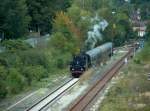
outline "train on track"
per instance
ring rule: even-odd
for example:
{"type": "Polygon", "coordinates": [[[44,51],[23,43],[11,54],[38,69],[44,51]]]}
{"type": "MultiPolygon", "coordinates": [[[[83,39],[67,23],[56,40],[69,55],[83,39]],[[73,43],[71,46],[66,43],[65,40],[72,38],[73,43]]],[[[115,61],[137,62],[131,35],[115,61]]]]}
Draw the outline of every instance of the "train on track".
{"type": "Polygon", "coordinates": [[[107,42],[109,43],[106,43],[102,45],[88,51],[84,53],[80,53],[79,55],[74,56],[72,62],[70,64],[70,71],[72,75],[72,77],[77,78],[81,76],[85,71],[91,67],[104,63],[110,58],[113,53],[113,44],[111,42],[107,42]]]}

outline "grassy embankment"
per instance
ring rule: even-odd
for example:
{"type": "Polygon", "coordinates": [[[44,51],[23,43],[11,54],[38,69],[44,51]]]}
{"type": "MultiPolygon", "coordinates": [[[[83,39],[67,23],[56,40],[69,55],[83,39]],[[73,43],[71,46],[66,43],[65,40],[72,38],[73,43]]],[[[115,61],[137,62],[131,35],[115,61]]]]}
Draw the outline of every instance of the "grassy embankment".
{"type": "Polygon", "coordinates": [[[148,77],[147,74],[150,73],[150,42],[148,43],[147,43],[143,50],[137,54],[135,58],[126,66],[122,69],[121,73],[119,76],[120,78],[114,86],[112,86],[112,87],[106,96],[106,97],[103,102],[100,106],[99,110],[102,111],[150,111],[150,81],[148,81],[148,77]]]}

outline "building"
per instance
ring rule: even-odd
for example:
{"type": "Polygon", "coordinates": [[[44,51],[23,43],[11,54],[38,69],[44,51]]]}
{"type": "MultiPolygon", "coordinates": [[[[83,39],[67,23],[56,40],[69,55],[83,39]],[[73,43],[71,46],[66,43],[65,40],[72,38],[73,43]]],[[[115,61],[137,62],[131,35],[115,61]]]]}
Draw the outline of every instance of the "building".
{"type": "Polygon", "coordinates": [[[142,21],[141,18],[140,13],[140,9],[136,10],[138,11],[133,11],[133,12],[130,16],[130,20],[132,24],[133,30],[134,31],[136,31],[137,32],[139,37],[143,37],[146,33],[146,27],[147,29],[146,25],[146,21],[142,21]]]}

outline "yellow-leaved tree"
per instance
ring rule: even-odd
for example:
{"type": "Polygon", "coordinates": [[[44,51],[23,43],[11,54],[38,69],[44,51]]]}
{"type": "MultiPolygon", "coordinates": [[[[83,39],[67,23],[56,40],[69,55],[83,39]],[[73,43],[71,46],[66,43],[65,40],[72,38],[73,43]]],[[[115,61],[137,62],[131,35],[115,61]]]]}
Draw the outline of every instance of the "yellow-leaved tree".
{"type": "Polygon", "coordinates": [[[70,49],[71,53],[79,53],[79,51],[81,44],[82,39],[81,41],[81,39],[82,35],[80,31],[74,24],[70,17],[64,12],[60,11],[62,12],[58,12],[57,11],[56,16],[54,20],[53,27],[54,28],[53,33],[54,36],[52,37],[56,37],[55,40],[55,41],[57,45],[57,47],[59,47],[58,45],[64,46],[65,50],[66,48],[68,52],[70,49]],[[65,42],[63,41],[58,41],[61,40],[65,40],[65,42]],[[58,38],[58,33],[59,33],[59,37],[58,38]],[[57,36],[55,36],[56,34],[57,36]],[[61,35],[63,36],[60,36],[61,35]],[[60,44],[57,44],[58,43],[60,44]]]}

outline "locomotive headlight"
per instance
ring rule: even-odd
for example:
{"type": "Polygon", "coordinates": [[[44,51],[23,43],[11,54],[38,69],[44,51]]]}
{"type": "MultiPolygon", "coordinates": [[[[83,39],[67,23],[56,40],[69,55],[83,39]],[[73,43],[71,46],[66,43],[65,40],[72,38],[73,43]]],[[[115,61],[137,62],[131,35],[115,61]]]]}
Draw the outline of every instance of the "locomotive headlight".
{"type": "Polygon", "coordinates": [[[74,68],[72,68],[72,71],[74,71],[74,68]]]}
{"type": "Polygon", "coordinates": [[[83,71],[83,68],[81,68],[81,71],[83,71]]]}

